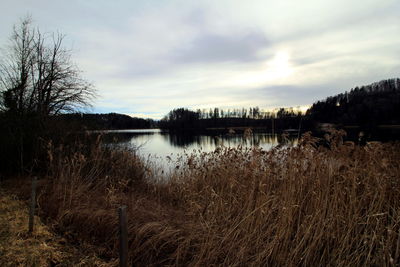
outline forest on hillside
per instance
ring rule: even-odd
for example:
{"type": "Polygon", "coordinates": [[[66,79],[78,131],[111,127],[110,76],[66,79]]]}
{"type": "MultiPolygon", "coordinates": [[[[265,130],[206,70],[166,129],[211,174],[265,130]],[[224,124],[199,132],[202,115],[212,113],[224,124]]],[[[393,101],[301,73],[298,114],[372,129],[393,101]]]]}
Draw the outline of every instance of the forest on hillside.
{"type": "Polygon", "coordinates": [[[357,125],[369,128],[381,125],[389,125],[400,124],[400,78],[384,80],[368,85],[354,88],[349,91],[333,96],[328,97],[324,100],[314,103],[307,113],[307,119],[316,122],[326,122],[344,125],[357,125]]]}
{"type": "Polygon", "coordinates": [[[155,122],[151,119],[145,119],[141,118],[133,117],[127,115],[115,113],[100,114],[80,113],[73,113],[69,114],[61,114],[55,117],[54,119],[63,121],[65,123],[75,125],[82,128],[89,130],[116,129],[144,129],[151,128],[155,127],[155,122]]]}
{"type": "Polygon", "coordinates": [[[159,123],[159,127],[173,130],[202,129],[224,127],[262,127],[262,129],[280,131],[290,129],[315,130],[322,123],[328,123],[333,124],[340,128],[348,126],[354,126],[366,130],[370,130],[383,125],[387,126],[400,124],[400,79],[396,78],[381,81],[368,85],[353,88],[349,92],[345,92],[334,96],[330,96],[313,104],[309,110],[304,114],[292,108],[281,108],[276,112],[265,112],[256,107],[248,109],[243,108],[241,109],[225,110],[216,108],[208,110],[200,110],[194,111],[184,108],[175,109],[169,112],[159,123]]]}
{"type": "Polygon", "coordinates": [[[383,80],[369,85],[357,87],[334,96],[330,96],[313,104],[304,115],[298,108],[280,108],[273,111],[264,111],[258,107],[227,109],[216,108],[191,110],[186,108],[173,109],[159,121],[149,119],[137,118],[122,114],[114,113],[103,114],[79,113],[65,113],[54,116],[53,120],[59,120],[70,125],[70,129],[85,129],[89,130],[108,129],[133,129],[160,128],[172,130],[200,130],[218,128],[252,127],[268,131],[281,131],[290,129],[313,130],[317,129],[319,124],[324,123],[335,124],[338,128],[347,127],[356,127],[365,130],[372,130],[382,125],[387,126],[400,124],[400,78],[383,80]]]}

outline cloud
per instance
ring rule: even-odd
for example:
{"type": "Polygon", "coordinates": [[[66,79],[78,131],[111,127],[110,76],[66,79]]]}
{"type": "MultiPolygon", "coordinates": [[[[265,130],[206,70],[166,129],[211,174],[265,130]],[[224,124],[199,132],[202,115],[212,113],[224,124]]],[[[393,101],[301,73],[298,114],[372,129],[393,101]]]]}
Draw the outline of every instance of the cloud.
{"type": "Polygon", "coordinates": [[[160,118],[171,109],[182,106],[194,108],[257,106],[267,109],[282,106],[305,105],[356,86],[398,76],[400,69],[400,17],[397,13],[400,8],[400,2],[395,0],[330,0],[280,1],[258,0],[221,0],[119,1],[111,4],[107,1],[82,1],[62,2],[45,0],[37,2],[5,0],[1,13],[3,19],[0,29],[0,40],[4,43],[18,17],[31,13],[36,24],[45,31],[59,30],[67,35],[66,46],[74,48],[73,59],[83,71],[83,75],[97,86],[100,96],[94,107],[95,111],[135,114],[160,118]]]}
{"type": "Polygon", "coordinates": [[[195,63],[210,63],[231,61],[242,62],[257,60],[260,60],[259,51],[267,48],[269,43],[268,43],[267,39],[263,33],[259,32],[237,33],[233,32],[228,35],[221,35],[213,33],[206,33],[198,36],[188,43],[186,47],[182,47],[174,52],[175,56],[173,59],[182,64],[195,63]]]}

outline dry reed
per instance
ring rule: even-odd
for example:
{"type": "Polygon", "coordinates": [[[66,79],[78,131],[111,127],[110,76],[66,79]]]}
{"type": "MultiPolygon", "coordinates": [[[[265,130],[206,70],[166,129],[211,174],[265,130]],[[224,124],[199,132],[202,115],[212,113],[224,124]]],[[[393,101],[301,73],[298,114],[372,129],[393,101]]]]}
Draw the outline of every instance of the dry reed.
{"type": "Polygon", "coordinates": [[[76,240],[88,241],[101,247],[98,252],[105,257],[117,257],[117,234],[116,208],[123,204],[128,205],[130,262],[139,265],[186,265],[209,266],[215,265],[248,266],[350,266],[373,265],[393,266],[400,264],[400,236],[399,232],[400,214],[400,143],[389,144],[373,143],[363,147],[357,146],[350,142],[343,142],[343,132],[333,132],[325,137],[324,146],[320,145],[321,141],[306,134],[296,147],[278,147],[266,152],[258,148],[218,148],[214,152],[189,155],[180,159],[179,166],[167,182],[157,183],[145,181],[146,168],[134,154],[121,151],[109,151],[96,146],[84,155],[78,151],[65,155],[62,150],[49,149],[51,167],[47,184],[40,198],[40,208],[59,229],[74,236],[76,240]]]}

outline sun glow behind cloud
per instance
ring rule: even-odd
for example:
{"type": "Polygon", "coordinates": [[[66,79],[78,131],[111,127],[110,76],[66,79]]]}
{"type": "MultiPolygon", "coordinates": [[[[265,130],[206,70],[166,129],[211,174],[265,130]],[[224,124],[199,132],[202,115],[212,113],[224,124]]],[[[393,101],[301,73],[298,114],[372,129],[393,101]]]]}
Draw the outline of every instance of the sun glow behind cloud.
{"type": "Polygon", "coordinates": [[[268,83],[273,82],[279,81],[290,76],[290,75],[294,73],[294,70],[290,62],[290,56],[288,52],[283,50],[277,52],[271,60],[267,61],[261,69],[253,71],[250,71],[236,78],[233,83],[236,85],[248,87],[254,87],[267,85],[268,83]]]}
{"type": "Polygon", "coordinates": [[[284,78],[288,76],[293,73],[293,70],[289,61],[289,56],[288,52],[284,51],[279,51],[268,65],[267,73],[268,71],[270,78],[271,79],[275,79],[284,78]]]}

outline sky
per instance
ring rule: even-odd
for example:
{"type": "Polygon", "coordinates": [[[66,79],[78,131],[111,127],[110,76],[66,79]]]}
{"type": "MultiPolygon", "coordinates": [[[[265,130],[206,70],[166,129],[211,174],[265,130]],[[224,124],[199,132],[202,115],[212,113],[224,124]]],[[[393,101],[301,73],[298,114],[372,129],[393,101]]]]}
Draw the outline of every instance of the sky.
{"type": "Polygon", "coordinates": [[[114,112],[140,117],[160,119],[172,109],[182,107],[193,109],[259,107],[264,111],[280,107],[305,107],[328,96],[343,92],[356,86],[365,85],[385,79],[400,77],[400,0],[394,0],[240,0],[136,0],[132,1],[74,0],[65,1],[53,0],[2,0],[0,7],[0,45],[3,49],[7,44],[13,26],[27,15],[31,16],[34,24],[43,32],[59,32],[65,35],[64,46],[72,51],[72,59],[82,71],[82,76],[95,86],[98,96],[89,112],[105,113],[114,112]]]}

